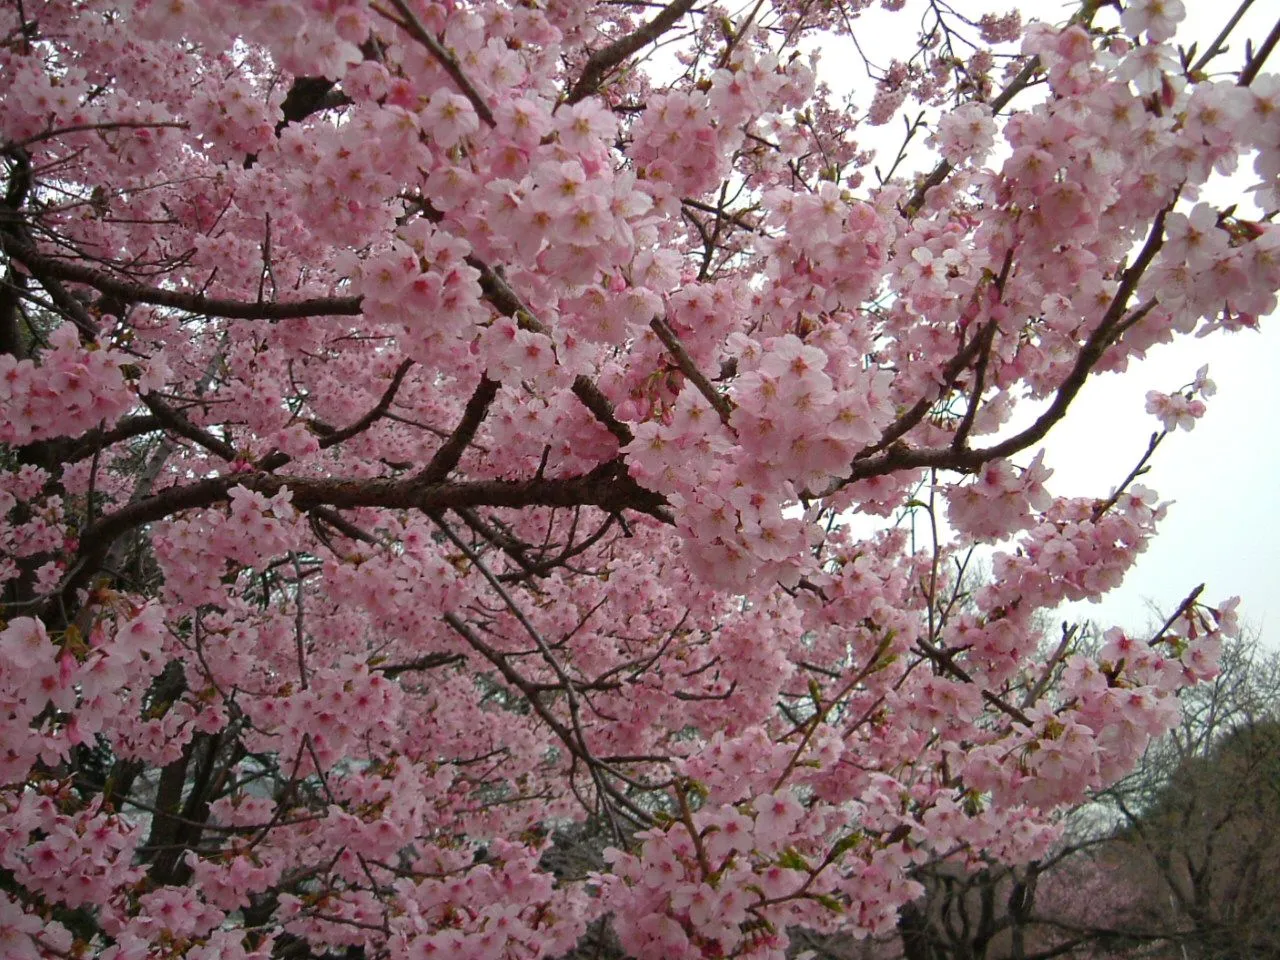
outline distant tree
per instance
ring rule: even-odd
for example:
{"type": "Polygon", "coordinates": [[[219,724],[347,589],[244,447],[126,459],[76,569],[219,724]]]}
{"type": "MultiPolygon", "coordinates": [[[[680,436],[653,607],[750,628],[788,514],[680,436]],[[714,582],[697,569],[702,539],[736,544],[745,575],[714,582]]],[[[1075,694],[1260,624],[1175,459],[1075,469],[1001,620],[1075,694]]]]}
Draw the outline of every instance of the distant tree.
{"type": "Polygon", "coordinates": [[[1280,834],[1280,717],[1252,722],[1223,736],[1205,756],[1190,757],[1179,767],[1150,810],[1132,816],[1123,836],[1125,869],[1134,885],[1146,889],[1138,918],[1178,930],[1179,957],[1195,960],[1236,960],[1280,956],[1280,834]]]}
{"type": "Polygon", "coordinates": [[[1092,816],[1111,810],[1118,820],[1107,842],[1090,847],[1073,869],[1077,877],[1092,871],[1092,887],[1106,886],[1110,894],[1081,897],[1079,882],[1057,886],[1058,904],[1042,903],[1043,916],[1064,935],[1095,934],[1092,956],[1137,956],[1192,960],[1239,960],[1280,955],[1280,855],[1280,654],[1264,652],[1256,635],[1226,646],[1217,679],[1183,693],[1179,726],[1151,745],[1136,771],[1102,794],[1092,816]]]}
{"type": "MultiPolygon", "coordinates": [[[[857,945],[814,937],[806,942],[822,960],[1051,960],[1055,958],[1150,958],[1154,960],[1228,960],[1280,956],[1280,874],[1269,867],[1280,861],[1280,657],[1264,651],[1255,634],[1225,646],[1218,677],[1182,694],[1179,722],[1169,734],[1153,742],[1133,775],[1064,814],[1062,839],[1049,857],[1027,864],[966,864],[961,857],[943,857],[921,865],[914,874],[926,893],[900,910],[897,931],[890,937],[857,945]]],[[[1077,653],[1097,644],[1086,631],[1068,631],[1066,648],[1077,653]]]]}

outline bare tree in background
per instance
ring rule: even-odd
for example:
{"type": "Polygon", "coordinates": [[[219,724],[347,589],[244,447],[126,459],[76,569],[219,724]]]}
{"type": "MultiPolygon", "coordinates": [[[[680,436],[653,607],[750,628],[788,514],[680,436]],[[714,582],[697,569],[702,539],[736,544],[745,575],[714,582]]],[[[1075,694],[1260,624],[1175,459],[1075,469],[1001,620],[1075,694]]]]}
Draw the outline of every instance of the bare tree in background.
{"type": "Polygon", "coordinates": [[[1263,651],[1256,637],[1227,648],[1219,679],[1185,694],[1182,722],[1176,730],[1153,747],[1142,767],[1105,796],[1124,819],[1109,855],[1137,895],[1136,909],[1127,920],[1138,927],[1173,932],[1176,948],[1161,954],[1186,960],[1233,960],[1280,955],[1280,827],[1280,655],[1263,651]]]}
{"type": "MultiPolygon", "coordinates": [[[[1245,960],[1280,956],[1280,711],[1280,654],[1264,650],[1256,633],[1224,648],[1219,678],[1184,692],[1178,727],[1151,745],[1137,771],[1065,817],[1063,843],[1046,861],[1017,866],[992,864],[975,871],[952,859],[927,863],[916,873],[928,894],[901,911],[897,932],[887,939],[857,943],[830,937],[804,938],[815,960],[1037,960],[1101,958],[1161,960],[1245,960]]],[[[1089,645],[1090,637],[1082,630],[1072,645],[1089,645]]]]}

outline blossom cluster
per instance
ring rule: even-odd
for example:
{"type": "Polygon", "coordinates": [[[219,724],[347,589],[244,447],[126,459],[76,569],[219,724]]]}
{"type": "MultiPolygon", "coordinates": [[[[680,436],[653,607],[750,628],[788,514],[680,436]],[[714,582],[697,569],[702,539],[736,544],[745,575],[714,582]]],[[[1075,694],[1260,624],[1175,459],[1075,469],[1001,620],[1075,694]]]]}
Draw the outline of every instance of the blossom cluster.
{"type": "MultiPolygon", "coordinates": [[[[1130,0],[1051,26],[1009,12],[938,21],[974,42],[892,50],[859,107],[823,82],[822,42],[872,3],[779,0],[733,18],[698,4],[386,0],[55,0],[0,8],[0,239],[7,277],[0,294],[0,955],[263,960],[277,952],[358,953],[395,959],[561,956],[608,923],[631,956],[784,958],[791,930],[889,934],[933,863],[961,869],[1044,858],[1058,840],[1060,811],[1115,782],[1176,719],[1179,690],[1213,677],[1222,643],[1238,629],[1234,606],[1187,598],[1159,633],[1106,632],[1100,651],[1041,626],[1060,603],[1103,598],[1149,547],[1168,506],[1135,479],[1103,478],[1096,497],[1055,496],[1053,429],[1091,375],[1123,370],[1176,337],[1256,329],[1280,291],[1280,79],[1249,63],[1230,82],[1191,71],[1177,52],[1180,0],[1130,0]],[[858,144],[864,126],[894,122],[909,99],[922,105],[899,164],[858,144]],[[1211,203],[1206,185],[1251,158],[1257,182],[1234,208],[1211,203]],[[908,174],[927,125],[935,165],[908,174]],[[991,552],[991,578],[974,580],[973,552],[991,552]]],[[[1193,427],[1214,389],[1203,369],[1188,386],[1146,398],[1166,433],[1193,427]]]]}
{"type": "Polygon", "coordinates": [[[0,442],[21,445],[58,436],[74,436],[99,426],[110,426],[133,405],[134,398],[121,368],[127,357],[114,349],[97,347],[87,349],[81,346],[75,326],[63,323],[50,337],[50,349],[44,352],[38,365],[30,359],[16,360],[12,353],[0,354],[0,442]]]}

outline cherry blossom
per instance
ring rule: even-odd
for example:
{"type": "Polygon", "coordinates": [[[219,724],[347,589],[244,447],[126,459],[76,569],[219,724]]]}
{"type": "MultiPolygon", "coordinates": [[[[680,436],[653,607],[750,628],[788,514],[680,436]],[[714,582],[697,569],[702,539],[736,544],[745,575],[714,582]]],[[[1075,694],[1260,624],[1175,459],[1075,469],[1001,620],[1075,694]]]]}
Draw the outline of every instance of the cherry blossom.
{"type": "Polygon", "coordinates": [[[1182,0],[1138,0],[1126,6],[1121,16],[1123,26],[1130,36],[1136,37],[1144,33],[1155,43],[1160,43],[1172,37],[1177,25],[1187,14],[1182,0]]]}
{"type": "Polygon", "coordinates": [[[1280,85],[1257,42],[1250,63],[1187,69],[1179,0],[1136,0],[1039,23],[1013,11],[962,19],[937,4],[938,30],[967,40],[884,51],[885,70],[836,93],[829,39],[844,43],[866,1],[766,4],[729,15],[682,0],[665,4],[39,0],[0,9],[0,16],[0,801],[0,953],[7,957],[561,957],[606,923],[633,957],[786,957],[791,929],[864,936],[892,930],[924,863],[1036,860],[1056,842],[1061,808],[1115,782],[1177,717],[1178,691],[1214,676],[1222,640],[1240,629],[1236,603],[1180,592],[1161,631],[1105,633],[1101,651],[1042,631],[1061,602],[1105,597],[1156,538],[1168,505],[1134,478],[1160,472],[1155,448],[1207,414],[1209,372],[1146,401],[1163,428],[1129,477],[1100,477],[1092,496],[1063,497],[1055,485],[1055,428],[1086,383],[1187,336],[1227,336],[1263,324],[1280,287],[1280,85]],[[1202,188],[1253,155],[1247,194],[1221,207],[1202,188]],[[895,129],[907,118],[901,158],[860,144],[868,125],[895,129]],[[975,584],[966,565],[977,548],[991,554],[992,579],[975,584]]]}

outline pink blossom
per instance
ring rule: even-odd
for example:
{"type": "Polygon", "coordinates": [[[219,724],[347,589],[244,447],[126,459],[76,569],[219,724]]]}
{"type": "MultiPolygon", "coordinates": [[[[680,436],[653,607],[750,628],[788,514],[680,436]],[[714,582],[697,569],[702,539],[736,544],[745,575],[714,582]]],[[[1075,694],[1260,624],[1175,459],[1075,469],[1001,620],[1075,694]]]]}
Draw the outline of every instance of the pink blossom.
{"type": "Polygon", "coordinates": [[[1194,428],[1196,422],[1204,413],[1206,408],[1203,402],[1178,394],[1164,394],[1157,391],[1149,391],[1146,397],[1146,411],[1161,420],[1165,430],[1171,431],[1181,428],[1189,431],[1194,428]]]}
{"type": "Polygon", "coordinates": [[[9,623],[4,630],[0,632],[0,649],[3,653],[3,662],[11,669],[19,671],[27,671],[52,660],[55,649],[47,636],[43,623],[39,620],[28,617],[19,617],[9,623]]]}
{"type": "MultiPolygon", "coordinates": [[[[1239,610],[1193,597],[1162,633],[1106,631],[1099,651],[1043,635],[1044,611],[1106,596],[1151,548],[1168,505],[1122,472],[1070,497],[1051,485],[1058,420],[1095,375],[1123,371],[1160,343],[1262,326],[1280,291],[1280,227],[1236,201],[1254,196],[1269,211],[1280,189],[1279,87],[1273,76],[1207,78],[1182,68],[1177,0],[1121,3],[1120,32],[988,14],[970,24],[977,49],[885,44],[874,84],[848,95],[817,51],[849,26],[838,5],[782,3],[732,23],[698,4],[674,18],[605,3],[79,2],[40,5],[38,38],[1,4],[0,134],[6,157],[5,288],[21,300],[0,340],[0,955],[264,960],[290,942],[324,955],[563,957],[607,922],[629,956],[782,958],[792,931],[888,934],[938,858],[995,865],[1048,856],[1061,808],[1125,776],[1149,741],[1176,723],[1180,690],[1213,677],[1239,610]],[[901,112],[928,125],[896,165],[862,136],[901,112]],[[1045,93],[1006,103],[1004,65],[1016,42],[1039,62],[1045,93]],[[1253,154],[1253,184],[1209,205],[1202,191],[1253,154]],[[46,920],[92,907],[99,935],[46,920]],[[993,576],[975,584],[968,558],[985,543],[993,576]],[[577,863],[606,830],[618,847],[577,863]]],[[[1166,429],[1191,428],[1214,388],[1206,372],[1147,403],[1166,429]]]]}
{"type": "Polygon", "coordinates": [[[986,105],[973,103],[964,105],[944,115],[939,122],[936,137],[943,155],[952,163],[957,165],[968,161],[981,162],[989,152],[994,144],[996,128],[986,105]]]}
{"type": "Polygon", "coordinates": [[[1152,43],[1160,43],[1172,37],[1178,24],[1185,16],[1186,12],[1182,0],[1134,0],[1125,6],[1121,16],[1122,25],[1130,36],[1136,37],[1145,32],[1152,43]]]}

